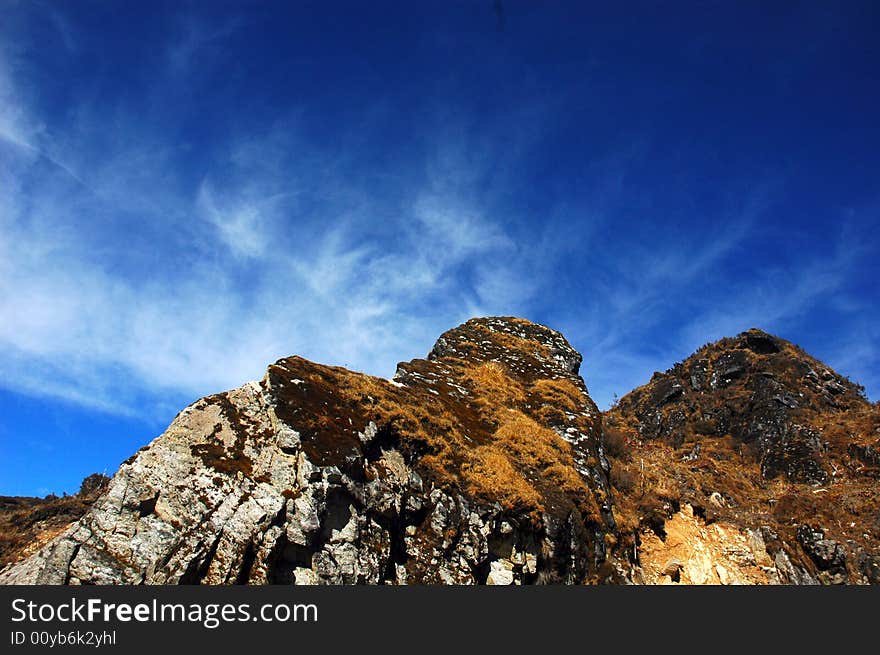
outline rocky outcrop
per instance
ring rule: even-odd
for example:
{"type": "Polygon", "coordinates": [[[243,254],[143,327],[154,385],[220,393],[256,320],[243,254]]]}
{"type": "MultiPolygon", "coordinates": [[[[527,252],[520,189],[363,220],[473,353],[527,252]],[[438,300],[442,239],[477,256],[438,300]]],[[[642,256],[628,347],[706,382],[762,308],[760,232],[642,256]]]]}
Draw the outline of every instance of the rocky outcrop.
{"type": "Polygon", "coordinates": [[[400,364],[391,381],[290,357],[272,364],[261,381],[199,400],[181,412],[163,434],[123,464],[111,481],[96,480],[76,499],[8,499],[0,505],[0,522],[17,528],[0,574],[0,583],[89,584],[522,584],[547,583],[750,584],[855,584],[880,582],[880,405],[868,403],[859,387],[784,340],[754,329],[707,346],[626,396],[603,417],[579,375],[581,357],[557,331],[516,318],[477,318],[441,335],[427,357],[400,364]]]}
{"type": "Polygon", "coordinates": [[[723,569],[731,580],[792,584],[876,583],[880,556],[880,491],[876,485],[877,467],[871,456],[880,442],[880,408],[866,401],[860,388],[786,341],[754,329],[705,347],[621,399],[605,416],[605,439],[612,447],[612,478],[621,526],[639,532],[641,561],[648,579],[677,581],[662,572],[667,559],[682,562],[682,579],[724,583],[723,569]],[[750,558],[735,557],[736,568],[730,565],[729,552],[745,552],[736,542],[754,543],[760,537],[770,561],[754,556],[760,570],[756,575],[750,558]]]}
{"type": "Polygon", "coordinates": [[[757,455],[765,479],[781,476],[792,482],[822,483],[828,480],[829,472],[819,431],[811,423],[809,417],[867,405],[857,386],[832,371],[791,344],[758,330],[751,330],[731,339],[708,346],[663,374],[656,374],[651,383],[634,391],[620,401],[618,413],[635,419],[639,436],[644,439],[662,439],[677,449],[687,441],[698,442],[694,435],[709,438],[728,435],[757,455]]]}
{"type": "Polygon", "coordinates": [[[691,506],[686,504],[665,522],[663,538],[649,530],[643,534],[640,542],[639,553],[644,581],[650,584],[708,584],[723,585],[746,584],[767,584],[778,579],[778,573],[759,530],[740,530],[732,526],[719,523],[706,524],[705,520],[695,515],[691,506]]]}
{"type": "Polygon", "coordinates": [[[408,584],[499,584],[620,582],[633,575],[616,525],[608,479],[609,466],[601,445],[601,417],[578,374],[581,356],[555,331],[517,318],[475,319],[442,335],[426,359],[401,364],[391,381],[290,357],[270,365],[263,380],[200,400],[182,411],[163,434],[124,463],[87,514],[32,556],[0,572],[0,582],[54,584],[408,584]]]}

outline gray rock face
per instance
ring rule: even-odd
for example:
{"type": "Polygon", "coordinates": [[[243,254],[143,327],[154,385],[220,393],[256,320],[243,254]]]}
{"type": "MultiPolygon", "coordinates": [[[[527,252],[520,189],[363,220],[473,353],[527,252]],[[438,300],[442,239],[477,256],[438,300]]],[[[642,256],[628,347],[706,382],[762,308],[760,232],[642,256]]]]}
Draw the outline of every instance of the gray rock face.
{"type": "MultiPolygon", "coordinates": [[[[403,365],[393,383],[291,358],[271,366],[262,381],[200,400],[181,412],[164,433],[122,465],[90,512],[32,556],[0,571],[0,583],[7,584],[477,584],[577,583],[627,575],[629,563],[606,548],[606,535],[615,535],[605,460],[596,435],[580,417],[561,415],[551,427],[570,444],[583,487],[595,496],[600,513],[587,518],[563,495],[547,497],[533,507],[512,506],[477,493],[455,474],[444,480],[422,462],[436,444],[405,438],[400,414],[435,401],[468,417],[479,391],[459,374],[463,331],[446,333],[428,358],[403,365]]],[[[467,356],[472,362],[501,361],[515,381],[518,366],[535,373],[534,357],[545,367],[539,375],[576,382],[583,391],[584,414],[595,410],[577,373],[581,358],[557,332],[527,323],[488,318],[479,324],[481,339],[467,356]]],[[[477,418],[454,428],[477,444],[490,443],[492,426],[477,418]]],[[[542,489],[538,472],[523,468],[523,477],[542,489]]],[[[448,461],[468,463],[468,453],[456,453],[448,461]]],[[[443,422],[432,434],[453,429],[443,422]]]]}
{"type": "Polygon", "coordinates": [[[797,529],[797,539],[804,550],[817,566],[819,578],[826,584],[843,584],[848,582],[846,564],[846,550],[842,545],[831,539],[826,539],[823,531],[804,524],[797,529]]]}

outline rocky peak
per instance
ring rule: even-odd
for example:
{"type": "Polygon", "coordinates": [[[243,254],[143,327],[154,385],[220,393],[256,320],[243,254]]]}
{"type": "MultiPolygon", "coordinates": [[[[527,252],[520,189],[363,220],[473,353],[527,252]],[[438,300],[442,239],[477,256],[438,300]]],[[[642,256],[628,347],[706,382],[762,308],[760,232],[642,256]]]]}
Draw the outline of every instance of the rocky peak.
{"type": "MultiPolygon", "coordinates": [[[[183,410],[161,436],[123,463],[111,480],[88,479],[74,512],[50,502],[51,522],[34,521],[3,553],[10,565],[0,571],[0,583],[253,584],[508,584],[614,582],[755,583],[880,582],[880,515],[877,511],[880,470],[880,407],[866,402],[859,387],[783,339],[755,329],[705,346],[626,396],[602,417],[578,373],[582,359],[559,332],[516,317],[475,318],[441,335],[426,357],[399,364],[391,381],[288,356],[269,366],[262,380],[201,399],[183,410]]],[[[9,499],[7,525],[19,525],[35,499],[9,499]]]]}
{"type": "Polygon", "coordinates": [[[785,347],[785,342],[757,328],[753,328],[745,332],[741,333],[737,339],[739,347],[750,350],[755,353],[764,355],[778,353],[785,347]]]}
{"type": "Polygon", "coordinates": [[[817,416],[867,406],[860,388],[789,342],[757,329],[751,329],[736,336],[705,345],[694,354],[665,372],[655,374],[650,383],[637,389],[621,400],[615,414],[628,418],[644,439],[663,439],[676,448],[699,442],[702,438],[731,436],[752,450],[760,460],[764,475],[770,479],[781,474],[791,481],[824,482],[829,474],[822,456],[822,444],[812,424],[817,416]]]}
{"type": "Polygon", "coordinates": [[[578,375],[582,357],[568,342],[562,334],[545,326],[514,317],[475,318],[441,335],[427,357],[433,361],[445,360],[449,361],[462,360],[473,362],[498,361],[519,376],[525,378],[572,376],[578,375]]]}
{"type": "MultiPolygon", "coordinates": [[[[613,445],[612,477],[619,513],[661,539],[643,538],[642,565],[651,552],[671,556],[666,536],[669,530],[702,534],[710,523],[717,523],[715,535],[731,535],[715,560],[726,572],[738,565],[723,554],[725,548],[740,549],[736,544],[765,543],[772,560],[763,573],[752,567],[755,577],[786,583],[861,581],[880,581],[880,516],[877,512],[876,480],[880,461],[870,457],[880,445],[880,412],[864,398],[862,389],[788,341],[756,329],[708,345],[622,398],[605,416],[605,439],[613,445]],[[694,514],[682,514],[684,506],[694,514]]],[[[690,555],[699,560],[712,541],[694,544],[690,555]]],[[[696,578],[717,579],[716,573],[698,568],[696,578]]]]}
{"type": "Polygon", "coordinates": [[[181,412],[166,432],[123,464],[102,496],[85,516],[33,556],[0,573],[2,582],[81,583],[465,583],[521,584],[544,581],[578,582],[622,579],[630,575],[629,562],[619,543],[601,438],[601,416],[577,373],[582,358],[559,333],[518,318],[475,319],[443,334],[427,357],[400,364],[392,381],[290,357],[270,365],[263,379],[232,391],[203,398],[181,412]]]}

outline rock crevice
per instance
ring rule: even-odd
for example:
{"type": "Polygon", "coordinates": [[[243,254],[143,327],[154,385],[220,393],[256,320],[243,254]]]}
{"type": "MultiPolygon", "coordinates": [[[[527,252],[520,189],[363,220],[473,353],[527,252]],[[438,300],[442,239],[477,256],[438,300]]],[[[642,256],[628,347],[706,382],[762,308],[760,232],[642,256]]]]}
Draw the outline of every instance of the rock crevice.
{"type": "Polygon", "coordinates": [[[291,357],[271,365],[262,381],[200,400],[179,413],[166,432],[121,466],[91,510],[40,551],[0,573],[3,583],[94,584],[517,584],[622,580],[628,575],[628,562],[606,544],[617,542],[605,457],[601,449],[601,417],[578,373],[581,357],[558,332],[520,319],[475,319],[441,336],[427,358],[400,364],[392,382],[291,357]]]}

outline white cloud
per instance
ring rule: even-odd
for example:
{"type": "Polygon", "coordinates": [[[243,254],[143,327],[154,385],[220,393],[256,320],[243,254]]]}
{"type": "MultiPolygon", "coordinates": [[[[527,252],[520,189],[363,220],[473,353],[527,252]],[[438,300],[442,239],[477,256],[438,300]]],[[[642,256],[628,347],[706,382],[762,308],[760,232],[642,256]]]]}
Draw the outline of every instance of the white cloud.
{"type": "Polygon", "coordinates": [[[210,181],[206,180],[201,183],[198,193],[197,206],[204,218],[216,228],[220,239],[231,252],[238,257],[249,258],[258,257],[264,253],[268,240],[265,224],[266,220],[259,206],[245,202],[218,202],[210,181]]]}
{"type": "MultiPolygon", "coordinates": [[[[704,291],[716,268],[741,247],[762,208],[761,197],[714,222],[724,228],[654,240],[626,233],[600,239],[623,189],[630,152],[599,186],[603,201],[562,207],[555,222],[517,214],[511,202],[502,202],[516,161],[535,134],[487,138],[460,128],[425,129],[422,155],[397,164],[401,178],[378,191],[373,186],[372,159],[360,152],[362,134],[336,133],[340,146],[332,152],[310,144],[308,125],[300,107],[262,128],[233,135],[202,157],[167,136],[182,128],[172,116],[153,121],[81,100],[62,129],[47,130],[37,105],[22,91],[28,72],[0,61],[0,247],[0,385],[21,392],[58,398],[110,412],[156,415],[189,399],[259,378],[268,362],[292,354],[388,376],[398,361],[424,355],[441,332],[476,314],[524,314],[562,330],[585,353],[584,375],[598,402],[647,378],[653,368],[669,365],[690,343],[753,318],[779,322],[807,310],[815,300],[836,289],[847,272],[841,267],[801,269],[765,285],[746,285],[692,302],[695,290],[704,291]],[[662,343],[648,341],[674,322],[662,343]],[[549,227],[533,230],[533,220],[549,227]]],[[[228,33],[194,27],[168,52],[169,71],[156,71],[156,85],[178,88],[205,47],[228,33]]]]}
{"type": "Polygon", "coordinates": [[[37,134],[42,130],[42,126],[33,123],[25,108],[25,103],[13,80],[13,65],[10,60],[10,56],[4,49],[0,48],[0,139],[20,148],[33,151],[34,147],[32,142],[37,134]]]}
{"type": "MultiPolygon", "coordinates": [[[[389,376],[398,361],[424,355],[440,332],[466,317],[461,313],[490,297],[500,307],[521,276],[515,263],[500,256],[512,250],[514,241],[486,211],[470,182],[444,180],[442,194],[432,172],[423,184],[389,200],[373,197],[349,183],[339,164],[309,150],[286,125],[225,143],[227,154],[190,189],[172,179],[177,152],[147,128],[123,123],[96,134],[102,116],[82,106],[77,119],[57,142],[43,142],[62,159],[75,162],[81,184],[56,166],[46,167],[23,151],[12,153],[0,215],[0,384],[18,392],[53,397],[113,413],[155,416],[180,400],[236,386],[262,375],[266,363],[291,354],[389,376]]],[[[25,134],[23,126],[40,122],[25,102],[16,116],[16,134],[25,134]]]]}
{"type": "Polygon", "coordinates": [[[423,249],[435,257],[454,261],[472,255],[489,250],[502,250],[510,248],[512,244],[507,235],[495,224],[486,220],[483,216],[474,213],[474,207],[458,206],[455,200],[435,194],[426,194],[416,199],[413,209],[413,213],[418,225],[415,231],[424,245],[423,249]]]}

